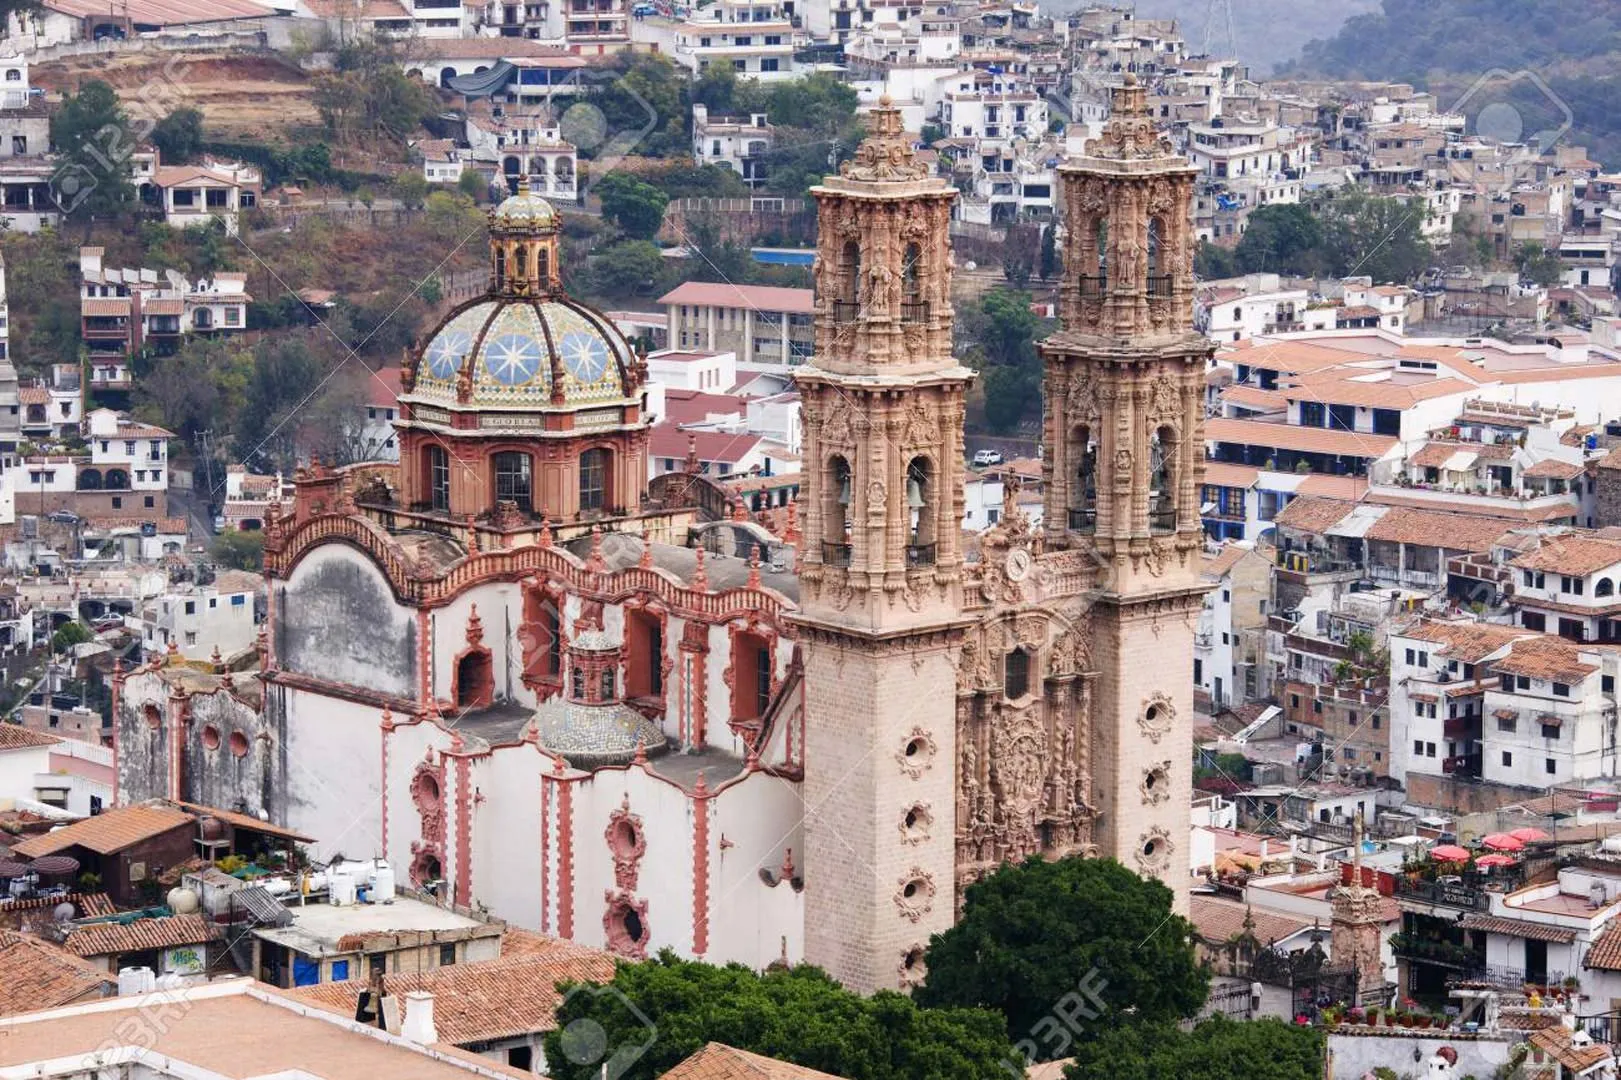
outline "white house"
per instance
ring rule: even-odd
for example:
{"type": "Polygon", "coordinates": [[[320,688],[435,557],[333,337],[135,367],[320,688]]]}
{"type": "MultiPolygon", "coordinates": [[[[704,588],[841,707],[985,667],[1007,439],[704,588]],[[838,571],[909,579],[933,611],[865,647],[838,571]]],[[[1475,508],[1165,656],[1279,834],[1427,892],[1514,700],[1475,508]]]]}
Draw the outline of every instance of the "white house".
{"type": "Polygon", "coordinates": [[[215,163],[202,165],[160,166],[155,170],[152,182],[159,192],[167,224],[173,227],[191,227],[219,220],[230,235],[237,235],[240,210],[257,205],[262,179],[258,169],[252,165],[215,163]]]}
{"type": "Polygon", "coordinates": [[[767,173],[767,155],[774,139],[774,132],[764,113],[751,114],[747,117],[710,117],[706,106],[696,103],[692,107],[693,146],[694,160],[701,164],[725,166],[738,174],[752,188],[764,183],[767,173]]]}

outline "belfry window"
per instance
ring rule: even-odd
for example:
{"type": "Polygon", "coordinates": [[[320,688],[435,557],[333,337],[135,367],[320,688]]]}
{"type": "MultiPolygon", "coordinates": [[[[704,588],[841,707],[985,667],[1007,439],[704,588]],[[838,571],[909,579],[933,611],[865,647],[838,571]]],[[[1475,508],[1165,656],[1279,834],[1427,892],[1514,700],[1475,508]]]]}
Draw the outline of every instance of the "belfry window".
{"type": "Polygon", "coordinates": [[[935,486],[931,462],[924,456],[912,458],[907,467],[906,497],[909,520],[909,534],[906,555],[907,564],[913,566],[933,565],[936,557],[935,532],[935,486]]]}
{"type": "Polygon", "coordinates": [[[532,511],[532,465],[530,455],[513,451],[495,453],[493,460],[495,481],[495,495],[497,501],[510,501],[516,503],[521,510],[532,511]]]}
{"type": "Polygon", "coordinates": [[[1089,428],[1083,426],[1077,430],[1072,445],[1079,459],[1076,468],[1069,512],[1069,529],[1076,532],[1091,533],[1096,530],[1097,504],[1097,449],[1089,428]]]}
{"type": "Polygon", "coordinates": [[[1149,219],[1147,238],[1147,293],[1152,298],[1169,298],[1172,290],[1172,279],[1169,254],[1165,249],[1164,225],[1159,217],[1149,219]]]}
{"type": "Polygon", "coordinates": [[[1099,218],[1090,234],[1090,251],[1084,253],[1079,283],[1080,297],[1084,300],[1096,300],[1104,297],[1108,290],[1107,246],[1108,242],[1108,218],[1099,218]]]}
{"type": "Polygon", "coordinates": [[[429,506],[433,512],[449,512],[450,467],[448,451],[443,446],[431,445],[426,450],[429,506]]]}
{"type": "Polygon", "coordinates": [[[836,322],[849,322],[855,320],[858,311],[861,273],[861,255],[859,243],[851,239],[844,246],[840,255],[838,267],[838,290],[833,305],[834,318],[836,322]]]}
{"type": "Polygon", "coordinates": [[[593,449],[582,452],[579,462],[579,507],[582,512],[602,510],[606,504],[606,482],[608,451],[601,449],[593,449]]]}
{"type": "Polygon", "coordinates": [[[1149,528],[1152,533],[1174,532],[1177,526],[1175,461],[1177,450],[1176,432],[1168,426],[1161,426],[1151,436],[1150,463],[1149,528]]]}
{"type": "Polygon", "coordinates": [[[852,497],[852,472],[848,461],[840,454],[829,458],[824,478],[823,499],[823,561],[834,566],[848,566],[850,561],[849,516],[852,497]]]}
{"type": "Polygon", "coordinates": [[[927,303],[923,300],[921,275],[923,256],[923,250],[918,243],[908,243],[905,248],[902,272],[902,308],[900,314],[903,323],[925,323],[928,317],[927,303]]]}

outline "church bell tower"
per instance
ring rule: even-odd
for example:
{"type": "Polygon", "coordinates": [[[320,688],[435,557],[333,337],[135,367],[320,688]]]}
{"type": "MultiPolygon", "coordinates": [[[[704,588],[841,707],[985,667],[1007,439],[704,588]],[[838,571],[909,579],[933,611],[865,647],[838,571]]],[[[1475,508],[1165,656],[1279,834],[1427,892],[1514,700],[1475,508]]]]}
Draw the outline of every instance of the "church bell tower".
{"type": "Polygon", "coordinates": [[[1088,143],[1085,153],[1060,167],[1066,232],[1060,306],[1062,329],[1040,346],[1044,364],[1044,526],[1048,545],[1084,553],[1097,567],[1099,587],[1092,601],[1092,657],[1098,673],[1092,762],[1099,820],[1094,834],[1100,853],[1172,886],[1179,911],[1186,911],[1191,757],[1193,634],[1205,587],[1200,583],[1201,527],[1198,496],[1203,470],[1202,409],[1204,374],[1215,345],[1192,328],[1194,233],[1191,210],[1195,169],[1155,130],[1143,89],[1129,73],[1113,94],[1111,116],[1101,137],[1088,143]]]}
{"type": "Polygon", "coordinates": [[[795,375],[803,400],[805,526],[800,568],[807,715],[805,801],[806,958],[860,992],[909,985],[921,974],[922,949],[952,919],[954,855],[954,647],[961,634],[963,439],[964,396],[973,374],[951,357],[949,218],[956,190],[916,160],[898,110],[885,98],[869,117],[871,132],[839,173],[811,191],[818,204],[815,360],[795,375]]]}

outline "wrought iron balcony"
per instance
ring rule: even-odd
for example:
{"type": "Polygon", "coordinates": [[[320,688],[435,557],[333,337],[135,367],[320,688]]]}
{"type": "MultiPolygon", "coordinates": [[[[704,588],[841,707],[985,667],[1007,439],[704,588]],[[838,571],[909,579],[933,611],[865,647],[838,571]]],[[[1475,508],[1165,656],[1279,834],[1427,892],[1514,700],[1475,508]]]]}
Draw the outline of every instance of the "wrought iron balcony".
{"type": "Polygon", "coordinates": [[[859,304],[854,301],[836,301],[832,305],[834,323],[843,324],[855,322],[859,314],[859,304]]]}
{"type": "Polygon", "coordinates": [[[1177,510],[1173,507],[1158,507],[1149,509],[1148,518],[1150,533],[1170,533],[1175,531],[1177,527],[1177,510]]]}
{"type": "Polygon", "coordinates": [[[1097,519],[1097,512],[1095,508],[1069,508],[1068,513],[1068,526],[1070,531],[1089,534],[1095,532],[1097,519]]]}
{"type": "Polygon", "coordinates": [[[1171,275],[1162,275],[1150,274],[1147,279],[1147,293],[1150,298],[1167,299],[1172,296],[1173,282],[1171,275]]]}
{"type": "Polygon", "coordinates": [[[1101,300],[1108,292],[1108,279],[1106,273],[1094,276],[1082,275],[1079,279],[1080,296],[1082,300],[1101,300]]]}
{"type": "Polygon", "coordinates": [[[933,566],[936,560],[937,545],[932,543],[907,545],[905,552],[906,566],[911,567],[933,566]]]}
{"type": "Polygon", "coordinates": [[[822,560],[825,565],[837,567],[847,567],[851,565],[852,545],[845,543],[837,543],[823,542],[822,547],[822,560]]]}
{"type": "Polygon", "coordinates": [[[901,322],[909,324],[923,324],[929,322],[929,301],[909,301],[901,303],[901,322]]]}

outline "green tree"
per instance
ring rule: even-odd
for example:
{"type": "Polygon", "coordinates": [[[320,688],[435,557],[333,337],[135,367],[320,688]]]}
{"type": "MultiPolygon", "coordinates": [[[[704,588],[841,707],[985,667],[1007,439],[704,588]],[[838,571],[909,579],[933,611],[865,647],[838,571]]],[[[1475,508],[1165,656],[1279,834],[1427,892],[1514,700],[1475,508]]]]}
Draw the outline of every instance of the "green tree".
{"type": "Polygon", "coordinates": [[[982,373],[985,423],[994,433],[1005,434],[1014,430],[1030,409],[1032,402],[1039,400],[1040,379],[1030,367],[1012,367],[992,366],[982,373]]]}
{"type": "Polygon", "coordinates": [[[1244,273],[1265,272],[1296,275],[1307,275],[1319,272],[1324,261],[1324,236],[1322,228],[1309,205],[1297,204],[1273,204],[1257,207],[1249,216],[1245,232],[1234,252],[1238,266],[1244,273]]]}
{"type": "Polygon", "coordinates": [[[1038,228],[1027,224],[1015,224],[1008,226],[1003,246],[1002,263],[1004,276],[1017,290],[1027,287],[1038,266],[1041,244],[1038,228]]]}
{"type": "Polygon", "coordinates": [[[1038,275],[1042,281],[1049,281],[1056,277],[1060,268],[1056,244],[1056,226],[1048,225],[1042,229],[1038,266],[1038,275]]]}
{"type": "Polygon", "coordinates": [[[656,246],[647,240],[625,240],[607,247],[592,259],[590,266],[590,284],[595,291],[612,298],[625,298],[648,295],[657,291],[665,271],[665,260],[656,246]]]}
{"type": "Polygon", "coordinates": [[[692,104],[704,105],[712,116],[729,115],[733,110],[738,82],[735,68],[730,61],[711,62],[703,73],[692,85],[690,92],[692,104]]]}
{"type": "Polygon", "coordinates": [[[262,570],[264,537],[261,530],[245,530],[229,529],[220,533],[213,539],[210,550],[215,562],[226,568],[253,571],[262,570]]]}
{"type": "Polygon", "coordinates": [[[1128,1023],[1103,1026],[1093,1038],[1076,1043],[1073,1063],[1064,1073],[1066,1080],[1160,1080],[1171,1076],[1181,1080],[1315,1080],[1323,1075],[1324,1035],[1320,1029],[1291,1025],[1274,1018],[1239,1022],[1220,1016],[1204,1021],[1187,1033],[1173,1024],[1128,1023]]]}
{"type": "Polygon", "coordinates": [[[183,107],[171,112],[154,125],[149,137],[160,153],[163,164],[183,164],[189,162],[201,149],[204,137],[203,130],[204,114],[195,108],[183,107]]]}
{"type": "Polygon", "coordinates": [[[904,995],[882,990],[868,998],[843,988],[816,967],[804,966],[758,973],[739,964],[717,967],[677,958],[668,951],[645,963],[620,963],[611,985],[616,993],[568,994],[558,1012],[556,1029],[545,1036],[545,1057],[556,1080],[595,1080],[603,1068],[598,1056],[567,1052],[580,1020],[599,1024],[608,1049],[648,1044],[644,1053],[619,1074],[629,1080],[652,1080],[712,1040],[853,1080],[937,1080],[942,1077],[995,1077],[1018,1061],[997,1014],[975,1009],[922,1009],[904,995]],[[648,1024],[648,1017],[657,1023],[656,1039],[648,1024]]]}
{"type": "Polygon", "coordinates": [[[128,118],[113,88],[102,80],[85,82],[76,93],[67,93],[50,122],[51,141],[63,158],[53,180],[53,195],[66,216],[87,222],[97,217],[114,216],[126,210],[135,199],[130,160],[135,138],[129,129],[128,118]]]}
{"type": "Polygon", "coordinates": [[[615,172],[603,177],[594,188],[601,200],[603,216],[616,225],[631,239],[651,240],[660,227],[669,198],[664,192],[627,174],[615,172]]]}
{"type": "Polygon", "coordinates": [[[967,305],[963,313],[963,328],[968,337],[982,349],[988,362],[994,365],[1027,366],[1036,360],[1034,343],[1043,321],[1030,309],[1031,299],[1028,293],[992,288],[975,302],[967,305]]]}
{"type": "Polygon", "coordinates": [[[1522,279],[1544,287],[1549,287],[1558,283],[1563,276],[1564,268],[1557,251],[1551,251],[1537,244],[1525,243],[1516,250],[1514,258],[1516,267],[1522,279]]]}
{"type": "Polygon", "coordinates": [[[1318,207],[1317,216],[1321,222],[1326,272],[1336,277],[1365,274],[1377,282],[1401,283],[1411,280],[1431,264],[1435,253],[1421,231],[1423,207],[1418,201],[1410,205],[1394,198],[1374,196],[1357,185],[1339,191],[1318,207]]]}
{"type": "Polygon", "coordinates": [[[411,169],[399,174],[391,184],[392,195],[404,205],[406,209],[413,210],[421,209],[429,192],[429,183],[419,170],[411,169]]]}
{"type": "Polygon", "coordinates": [[[90,632],[83,624],[76,621],[72,621],[63,624],[51,637],[51,646],[53,653],[62,653],[76,645],[91,640],[92,636],[90,632]]]}
{"type": "Polygon", "coordinates": [[[488,197],[488,190],[489,186],[483,174],[476,169],[464,168],[457,182],[457,189],[476,203],[482,201],[488,197]]]}
{"type": "Polygon", "coordinates": [[[1005,866],[967,889],[962,920],[931,940],[926,957],[927,981],[913,996],[922,1005],[992,1008],[1006,1016],[1011,1033],[1038,1044],[1025,1050],[1039,1059],[1062,1055],[1068,1048],[1040,1038],[1057,1002],[1076,991],[1079,980],[1102,1007],[1087,1010],[1097,1015],[1076,1019],[1086,1037],[1119,1025],[1126,1014],[1132,1024],[1169,1024],[1194,1015],[1207,999],[1210,975],[1195,957],[1191,923],[1172,912],[1172,891],[1156,879],[1141,877],[1111,859],[1067,858],[1050,862],[1035,856],[1022,864],[1005,866]]]}
{"type": "Polygon", "coordinates": [[[1219,280],[1237,276],[1240,272],[1237,259],[1232,250],[1213,244],[1207,240],[1200,240],[1196,248],[1194,269],[1196,277],[1201,280],[1219,280]]]}
{"type": "Polygon", "coordinates": [[[443,285],[439,276],[436,274],[428,276],[417,289],[417,294],[427,304],[431,306],[436,305],[443,299],[443,285]]]}

